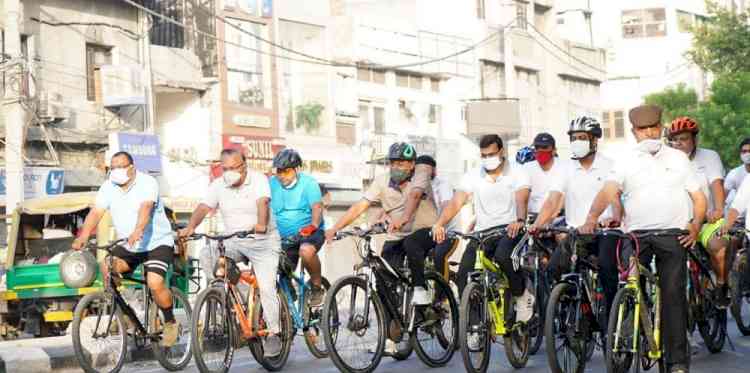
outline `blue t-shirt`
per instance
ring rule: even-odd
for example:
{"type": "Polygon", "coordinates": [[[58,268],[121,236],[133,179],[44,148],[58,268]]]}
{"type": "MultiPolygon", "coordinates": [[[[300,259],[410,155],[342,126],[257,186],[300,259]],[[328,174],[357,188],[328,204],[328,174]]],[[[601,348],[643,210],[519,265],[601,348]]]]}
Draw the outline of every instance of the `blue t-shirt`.
{"type": "MultiPolygon", "coordinates": [[[[270,178],[271,200],[270,206],[276,220],[277,227],[282,238],[296,235],[300,229],[312,223],[312,206],[317,203],[321,203],[321,195],[319,186],[316,180],[312,177],[304,173],[297,173],[297,183],[292,188],[286,189],[275,175],[270,178]]],[[[324,229],[323,223],[321,218],[321,225],[318,229],[324,229]]]]}

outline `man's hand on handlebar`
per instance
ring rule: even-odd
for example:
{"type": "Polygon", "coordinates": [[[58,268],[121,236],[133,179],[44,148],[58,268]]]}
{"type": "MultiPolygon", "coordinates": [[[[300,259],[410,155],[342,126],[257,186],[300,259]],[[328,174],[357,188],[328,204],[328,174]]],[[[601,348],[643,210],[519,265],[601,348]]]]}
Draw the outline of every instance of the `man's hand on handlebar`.
{"type": "Polygon", "coordinates": [[[337,232],[336,229],[332,228],[325,230],[325,238],[326,242],[330,243],[331,242],[334,240],[337,232]]]}
{"type": "Polygon", "coordinates": [[[598,225],[596,221],[591,221],[587,220],[585,224],[581,226],[577,229],[580,234],[590,235],[594,234],[596,230],[598,225]]]}
{"type": "Polygon", "coordinates": [[[189,237],[195,233],[195,229],[189,226],[188,227],[178,230],[178,237],[181,238],[185,238],[189,237]]]}
{"type": "Polygon", "coordinates": [[[87,243],[89,238],[84,236],[80,236],[74,240],[72,244],[72,249],[78,251],[82,249],[86,246],[87,243]]]}
{"type": "Polygon", "coordinates": [[[516,237],[521,231],[524,227],[524,223],[519,221],[518,221],[508,225],[507,230],[508,237],[512,239],[516,237]]]}

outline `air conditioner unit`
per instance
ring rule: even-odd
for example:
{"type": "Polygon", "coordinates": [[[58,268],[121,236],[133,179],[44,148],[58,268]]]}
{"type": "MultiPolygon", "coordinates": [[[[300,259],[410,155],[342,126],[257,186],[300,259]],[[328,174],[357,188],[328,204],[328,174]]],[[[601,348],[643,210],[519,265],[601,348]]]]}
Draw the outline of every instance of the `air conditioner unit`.
{"type": "Polygon", "coordinates": [[[38,107],[37,114],[40,119],[51,121],[65,119],[69,118],[69,112],[63,101],[63,96],[59,93],[50,93],[45,91],[40,93],[39,105],[38,107]]]}

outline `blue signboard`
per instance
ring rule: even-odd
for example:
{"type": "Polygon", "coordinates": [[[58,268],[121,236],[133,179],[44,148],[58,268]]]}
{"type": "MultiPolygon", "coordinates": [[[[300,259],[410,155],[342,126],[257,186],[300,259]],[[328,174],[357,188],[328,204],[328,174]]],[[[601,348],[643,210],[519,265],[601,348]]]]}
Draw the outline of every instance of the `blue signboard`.
{"type": "Polygon", "coordinates": [[[160,173],[162,170],[160,146],[158,136],[146,134],[122,133],[112,133],[110,136],[110,153],[113,154],[120,151],[128,152],[133,158],[136,167],[139,171],[151,173],[160,173]]]}
{"type": "MultiPolygon", "coordinates": [[[[58,168],[38,167],[26,167],[24,170],[24,198],[33,198],[42,197],[60,194],[64,192],[64,170],[58,168]]],[[[0,169],[0,197],[4,197],[6,193],[6,179],[5,170],[0,169]]]]}

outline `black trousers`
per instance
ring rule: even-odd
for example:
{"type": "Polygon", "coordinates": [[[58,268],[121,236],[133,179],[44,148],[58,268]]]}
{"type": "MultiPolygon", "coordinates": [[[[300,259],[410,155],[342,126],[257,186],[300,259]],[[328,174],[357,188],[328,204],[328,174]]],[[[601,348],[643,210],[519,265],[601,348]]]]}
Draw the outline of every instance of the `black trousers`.
{"type": "MultiPolygon", "coordinates": [[[[523,235],[519,235],[512,239],[506,236],[486,241],[484,249],[487,256],[493,257],[495,261],[508,278],[510,290],[513,296],[519,296],[523,294],[525,287],[525,277],[522,271],[514,271],[511,258],[512,251],[523,235]]],[[[477,245],[475,242],[471,242],[467,247],[462,257],[457,276],[456,282],[459,289],[459,294],[462,294],[467,282],[467,278],[469,273],[474,271],[477,245]]]]}
{"type": "MultiPolygon", "coordinates": [[[[608,237],[598,237],[591,242],[586,244],[587,252],[598,257],[599,275],[605,296],[606,304],[607,318],[618,289],[618,273],[616,253],[618,237],[606,236],[608,237]]],[[[563,245],[558,246],[551,256],[547,269],[548,273],[554,281],[558,281],[564,273],[570,272],[570,261],[572,253],[572,249],[566,241],[563,245]]]]}
{"type": "Polygon", "coordinates": [[[405,254],[409,260],[409,267],[412,277],[413,286],[417,286],[426,287],[424,275],[425,269],[425,257],[426,253],[435,244],[430,234],[431,228],[425,228],[417,230],[401,240],[387,241],[383,244],[382,256],[393,268],[400,268],[405,254]]]}
{"type": "Polygon", "coordinates": [[[433,253],[435,266],[436,271],[447,281],[450,281],[449,276],[449,268],[448,261],[458,247],[459,240],[455,239],[447,239],[439,244],[435,244],[433,253]]]}
{"type": "MultiPolygon", "coordinates": [[[[690,356],[688,352],[687,329],[687,320],[688,314],[686,294],[687,280],[687,272],[686,265],[687,255],[686,250],[679,242],[677,237],[648,237],[639,240],[641,264],[648,265],[655,255],[658,279],[661,295],[662,308],[660,325],[665,349],[666,361],[669,366],[677,364],[689,366],[690,356]]],[[[628,263],[629,258],[634,251],[631,242],[627,241],[623,247],[623,263],[628,263]]]]}

